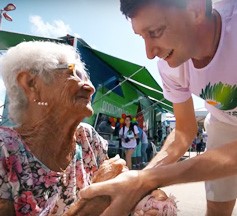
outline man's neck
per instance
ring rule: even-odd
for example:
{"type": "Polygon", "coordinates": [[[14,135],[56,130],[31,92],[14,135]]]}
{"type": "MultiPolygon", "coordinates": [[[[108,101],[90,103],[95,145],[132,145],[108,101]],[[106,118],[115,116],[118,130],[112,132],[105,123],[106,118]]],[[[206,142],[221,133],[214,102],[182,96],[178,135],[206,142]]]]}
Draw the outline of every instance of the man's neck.
{"type": "Polygon", "coordinates": [[[212,30],[210,34],[210,35],[206,35],[205,35],[203,31],[201,37],[204,38],[204,42],[202,47],[207,47],[199,52],[203,53],[199,56],[201,57],[193,58],[192,59],[195,68],[202,68],[206,66],[211,62],[215,55],[218,48],[221,34],[221,18],[219,14],[214,10],[213,9],[213,14],[211,19],[210,20],[210,27],[212,30]],[[209,40],[208,37],[208,36],[209,36],[209,40]],[[206,45],[204,44],[207,43],[206,45]]]}

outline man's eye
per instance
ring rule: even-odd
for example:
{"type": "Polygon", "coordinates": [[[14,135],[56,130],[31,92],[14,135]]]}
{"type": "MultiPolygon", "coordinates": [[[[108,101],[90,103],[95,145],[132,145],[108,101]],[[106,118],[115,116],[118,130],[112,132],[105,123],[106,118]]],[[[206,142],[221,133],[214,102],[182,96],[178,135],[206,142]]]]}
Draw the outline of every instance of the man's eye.
{"type": "Polygon", "coordinates": [[[149,33],[150,37],[154,38],[159,36],[160,34],[160,30],[156,30],[154,31],[150,31],[149,33]]]}
{"type": "Polygon", "coordinates": [[[149,31],[149,36],[152,38],[157,38],[161,37],[165,29],[165,27],[164,27],[157,29],[153,31],[149,31]]]}

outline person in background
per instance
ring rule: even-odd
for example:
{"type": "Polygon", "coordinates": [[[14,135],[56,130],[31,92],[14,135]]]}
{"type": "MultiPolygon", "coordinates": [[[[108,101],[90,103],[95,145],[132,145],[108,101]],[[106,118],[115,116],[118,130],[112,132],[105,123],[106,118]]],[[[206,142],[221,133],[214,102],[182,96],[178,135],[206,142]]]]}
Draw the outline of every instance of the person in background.
{"type": "Polygon", "coordinates": [[[158,142],[158,136],[154,135],[154,136],[153,138],[148,140],[148,146],[146,150],[148,162],[150,162],[153,158],[155,153],[154,150],[154,146],[157,146],[158,142]]]}
{"type": "Polygon", "coordinates": [[[159,121],[158,124],[157,132],[158,140],[156,141],[161,142],[163,136],[162,125],[161,121],[159,121]]]}
{"type": "Polygon", "coordinates": [[[102,116],[102,120],[99,125],[98,128],[98,132],[109,133],[111,133],[109,134],[113,133],[114,130],[111,125],[111,122],[110,122],[108,117],[106,116],[102,116]]]}
{"type": "Polygon", "coordinates": [[[71,205],[79,199],[79,191],[84,187],[89,185],[94,174],[103,161],[108,158],[107,154],[108,144],[103,138],[99,136],[92,126],[82,122],[84,118],[92,115],[91,98],[95,91],[79,55],[72,46],[50,42],[23,42],[16,46],[9,49],[1,59],[1,70],[3,79],[9,99],[9,114],[15,125],[14,127],[0,127],[0,215],[45,215],[62,215],[70,209],[71,205]]]}
{"type": "Polygon", "coordinates": [[[148,161],[148,159],[146,151],[148,147],[148,139],[147,134],[145,130],[143,130],[141,141],[142,145],[141,150],[142,157],[142,161],[143,165],[146,165],[148,161]]]}
{"type": "Polygon", "coordinates": [[[139,127],[137,122],[133,123],[133,125],[135,125],[138,129],[139,133],[138,134],[138,138],[136,139],[137,143],[137,145],[132,155],[132,164],[133,168],[137,169],[141,169],[142,163],[142,154],[141,150],[142,146],[142,138],[143,130],[139,127]]]}
{"type": "Polygon", "coordinates": [[[205,151],[206,147],[206,145],[208,138],[206,131],[204,131],[202,135],[203,137],[203,151],[205,151]]]}
{"type": "Polygon", "coordinates": [[[140,171],[130,171],[121,175],[114,179],[107,182],[94,185],[81,191],[81,195],[86,198],[101,195],[110,195],[112,201],[110,206],[102,215],[128,215],[137,202],[152,189],[172,184],[199,181],[205,181],[207,205],[206,216],[231,216],[236,202],[237,192],[237,87],[237,77],[236,73],[237,63],[236,59],[237,47],[237,0],[216,1],[213,5],[211,0],[120,0],[122,13],[131,21],[134,32],[144,40],[147,56],[150,60],[159,56],[158,67],[162,80],[164,97],[173,103],[173,109],[176,120],[176,127],[167,138],[162,149],[146,168],[140,171]],[[201,155],[177,163],[187,150],[196,136],[198,130],[193,103],[192,93],[205,100],[206,107],[209,112],[205,121],[205,127],[208,135],[207,150],[201,155]]]}
{"type": "Polygon", "coordinates": [[[201,151],[202,147],[201,133],[200,135],[198,131],[197,136],[195,139],[196,149],[197,156],[198,155],[199,155],[201,151]]]}
{"type": "Polygon", "coordinates": [[[125,122],[124,126],[120,129],[119,134],[121,141],[122,146],[125,150],[125,158],[127,166],[130,169],[132,169],[132,155],[137,145],[137,141],[136,140],[138,137],[139,132],[137,126],[132,124],[132,117],[129,115],[128,114],[125,118],[125,122]]]}

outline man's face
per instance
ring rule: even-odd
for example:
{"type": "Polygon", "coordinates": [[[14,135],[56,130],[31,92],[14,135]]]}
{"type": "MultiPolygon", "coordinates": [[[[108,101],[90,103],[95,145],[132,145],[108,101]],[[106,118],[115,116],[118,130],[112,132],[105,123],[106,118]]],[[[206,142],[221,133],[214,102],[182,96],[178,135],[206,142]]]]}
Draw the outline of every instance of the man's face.
{"type": "Polygon", "coordinates": [[[186,61],[194,55],[195,51],[195,25],[192,24],[193,20],[190,13],[185,9],[183,9],[172,7],[163,7],[157,4],[150,4],[138,10],[135,16],[131,20],[133,29],[136,34],[140,35],[144,39],[147,57],[150,59],[157,57],[162,58],[166,60],[170,67],[176,67],[180,65],[186,61]]]}

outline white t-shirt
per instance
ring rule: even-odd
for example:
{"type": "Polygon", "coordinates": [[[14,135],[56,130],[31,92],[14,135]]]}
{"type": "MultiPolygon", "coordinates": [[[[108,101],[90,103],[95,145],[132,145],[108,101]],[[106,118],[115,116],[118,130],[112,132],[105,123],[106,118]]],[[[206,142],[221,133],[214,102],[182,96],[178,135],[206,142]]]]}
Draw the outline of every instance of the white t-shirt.
{"type": "Polygon", "coordinates": [[[206,67],[199,69],[195,68],[191,60],[176,68],[170,68],[168,64],[163,60],[159,60],[158,67],[160,74],[162,78],[164,95],[167,99],[174,103],[180,103],[185,101],[190,98],[192,93],[202,98],[206,101],[206,108],[214,117],[220,121],[237,126],[237,0],[226,0],[214,4],[214,8],[218,11],[221,16],[222,22],[222,27],[219,45],[215,55],[211,62],[206,67]]]}
{"type": "Polygon", "coordinates": [[[125,126],[124,129],[124,134],[123,131],[123,126],[120,130],[119,133],[120,137],[128,138],[131,140],[127,142],[124,142],[122,138],[122,142],[122,147],[127,148],[135,148],[137,144],[136,139],[134,139],[135,135],[139,133],[138,129],[136,125],[133,126],[134,128],[133,132],[132,130],[129,130],[129,128],[125,126]]]}

